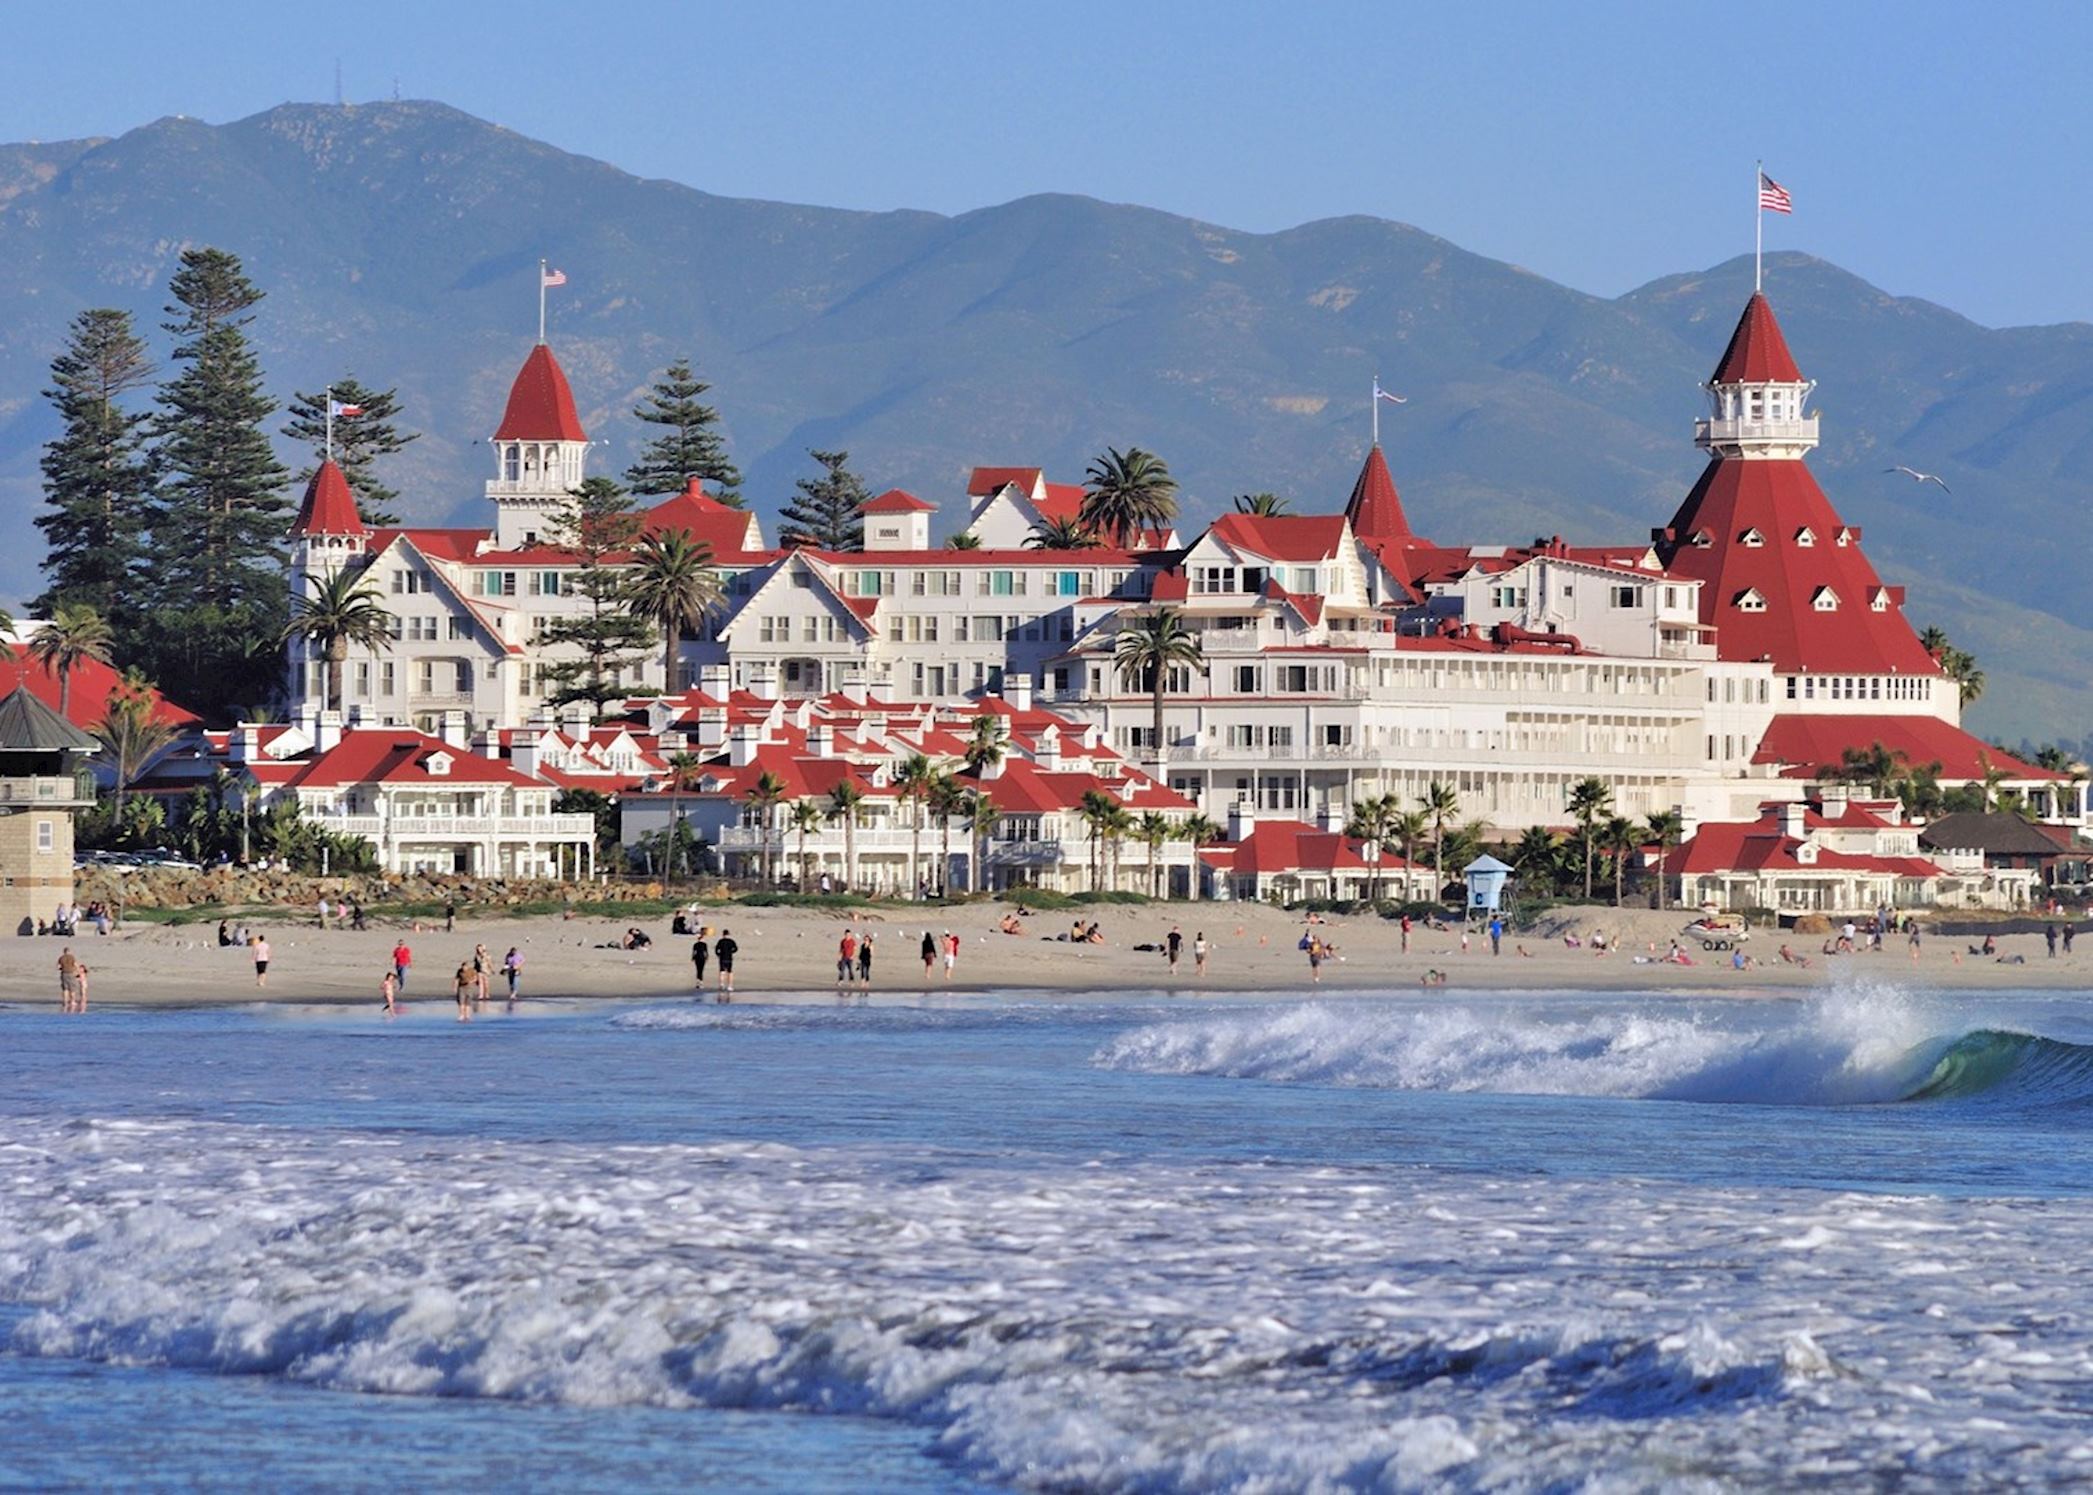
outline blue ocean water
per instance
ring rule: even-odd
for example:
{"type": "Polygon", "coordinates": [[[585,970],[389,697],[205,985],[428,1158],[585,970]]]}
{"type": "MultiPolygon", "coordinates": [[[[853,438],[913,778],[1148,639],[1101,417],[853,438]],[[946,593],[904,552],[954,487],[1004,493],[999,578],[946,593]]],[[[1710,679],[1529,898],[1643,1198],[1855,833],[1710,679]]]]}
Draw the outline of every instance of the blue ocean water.
{"type": "Polygon", "coordinates": [[[1190,1490],[1791,1488],[1808,1484],[2043,1485],[2093,1478],[2093,1013],[2077,997],[1845,988],[1808,1000],[1469,994],[1272,1001],[1072,1000],[1019,992],[897,1005],[529,1005],[460,1026],[436,1003],[396,1018],[325,1008],[0,1013],[0,1479],[8,1487],[537,1487],[760,1490],[1190,1490]]]}

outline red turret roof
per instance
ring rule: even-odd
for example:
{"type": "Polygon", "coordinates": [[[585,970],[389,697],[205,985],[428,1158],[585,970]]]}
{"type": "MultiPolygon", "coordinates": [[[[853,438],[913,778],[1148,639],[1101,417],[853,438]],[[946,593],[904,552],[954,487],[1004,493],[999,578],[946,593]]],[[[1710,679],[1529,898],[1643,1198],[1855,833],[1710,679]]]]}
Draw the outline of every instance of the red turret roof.
{"type": "Polygon", "coordinates": [[[586,441],[566,376],[547,345],[540,343],[533,348],[513,383],[503,418],[493,438],[498,441],[586,441]]]}
{"type": "Polygon", "coordinates": [[[1380,446],[1376,443],[1370,450],[1346,505],[1345,514],[1355,535],[1364,542],[1371,544],[1414,541],[1416,537],[1411,530],[1380,446]]]}
{"type": "Polygon", "coordinates": [[[292,534],[296,536],[332,535],[337,536],[368,536],[369,530],[360,517],[353,494],[342,471],[332,459],[322,461],[309,481],[292,534]]]}
{"type": "Polygon", "coordinates": [[[860,506],[860,512],[867,514],[934,511],[936,506],[902,489],[896,488],[887,491],[867,501],[860,506]]]}
{"type": "Polygon", "coordinates": [[[1940,665],[1923,647],[1901,610],[1901,589],[1885,587],[1860,549],[1857,531],[1844,525],[1802,460],[1718,459],[1709,465],[1673,520],[1663,556],[1667,570],[1701,581],[1701,622],[1714,626],[1719,657],[1730,660],[1769,659],[1780,672],[1938,675],[1940,665]]]}
{"type": "Polygon", "coordinates": [[[1803,377],[1790,352],[1765,295],[1755,291],[1747,304],[1723,356],[1709,382],[1714,384],[1746,382],[1803,382],[1803,377]]]}

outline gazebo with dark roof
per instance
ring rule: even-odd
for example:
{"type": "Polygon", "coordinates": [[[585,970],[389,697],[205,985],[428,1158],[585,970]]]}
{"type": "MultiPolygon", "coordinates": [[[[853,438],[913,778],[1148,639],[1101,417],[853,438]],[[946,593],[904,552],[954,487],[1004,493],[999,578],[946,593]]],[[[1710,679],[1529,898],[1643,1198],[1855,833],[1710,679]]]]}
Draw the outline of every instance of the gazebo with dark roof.
{"type": "Polygon", "coordinates": [[[0,926],[34,934],[38,920],[73,902],[73,812],[93,802],[83,791],[78,776],[86,758],[98,750],[98,742],[20,685],[0,702],[0,926]]]}

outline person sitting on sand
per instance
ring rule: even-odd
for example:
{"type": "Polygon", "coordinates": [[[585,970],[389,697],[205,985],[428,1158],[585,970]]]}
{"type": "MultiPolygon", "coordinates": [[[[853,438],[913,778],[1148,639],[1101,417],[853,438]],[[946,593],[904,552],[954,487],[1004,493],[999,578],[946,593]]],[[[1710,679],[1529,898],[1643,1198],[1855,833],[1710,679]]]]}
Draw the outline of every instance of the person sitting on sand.
{"type": "Polygon", "coordinates": [[[1106,942],[1102,932],[1101,923],[1093,922],[1083,938],[1084,943],[1096,945],[1101,945],[1106,942]]]}
{"type": "Polygon", "coordinates": [[[1517,955],[1524,958],[1533,958],[1533,953],[1529,951],[1522,943],[1515,946],[1517,955]]]}
{"type": "Polygon", "coordinates": [[[1987,933],[1982,943],[1981,950],[1977,952],[1987,957],[1995,957],[1998,953],[1997,943],[1994,935],[1987,933]]]}
{"type": "Polygon", "coordinates": [[[1778,952],[1779,958],[1785,964],[1795,965],[1806,970],[1811,966],[1808,957],[1796,954],[1789,945],[1783,943],[1778,952]]]}
{"type": "Polygon", "coordinates": [[[1006,913],[999,923],[998,928],[1000,932],[1006,935],[1021,935],[1023,931],[1020,919],[1015,913],[1006,913]]]}
{"type": "Polygon", "coordinates": [[[628,951],[641,951],[651,947],[651,937],[636,925],[628,929],[622,943],[622,948],[628,951]]]}
{"type": "Polygon", "coordinates": [[[1420,976],[1420,984],[1427,987],[1438,986],[1445,986],[1447,982],[1447,976],[1445,972],[1437,968],[1429,968],[1420,976]]]}
{"type": "Polygon", "coordinates": [[[2026,956],[2021,953],[2016,953],[2009,956],[2005,955],[1997,957],[1995,963],[2013,965],[2026,965],[2026,956]]]}
{"type": "Polygon", "coordinates": [[[1578,936],[1573,933],[1565,933],[1562,938],[1565,948],[1576,949],[1582,948],[1583,943],[1578,936]]]}

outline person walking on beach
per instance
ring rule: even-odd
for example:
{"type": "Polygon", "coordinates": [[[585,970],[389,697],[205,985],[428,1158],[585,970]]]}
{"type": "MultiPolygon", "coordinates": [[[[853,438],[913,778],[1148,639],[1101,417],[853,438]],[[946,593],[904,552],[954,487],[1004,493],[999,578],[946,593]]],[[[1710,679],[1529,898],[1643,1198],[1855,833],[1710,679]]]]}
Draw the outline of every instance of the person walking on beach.
{"type": "Polygon", "coordinates": [[[924,982],[926,987],[930,982],[937,954],[937,942],[930,930],[926,929],[921,942],[920,951],[924,973],[924,982]]]}
{"type": "Polygon", "coordinates": [[[1493,956],[1501,954],[1501,940],[1504,927],[1502,917],[1493,915],[1487,926],[1489,940],[1493,956]]]}
{"type": "Polygon", "coordinates": [[[257,933],[252,938],[252,950],[257,988],[265,988],[270,956],[270,946],[265,937],[257,933]]]}
{"type": "Polygon", "coordinates": [[[1913,964],[1917,964],[1920,958],[1921,944],[1921,932],[1916,920],[1907,920],[1909,956],[1913,964]]]}
{"type": "Polygon", "coordinates": [[[512,946],[503,958],[502,969],[506,979],[508,1001],[512,1004],[518,999],[524,960],[518,948],[512,946]]]}
{"type": "Polygon", "coordinates": [[[1320,973],[1325,955],[1325,947],[1320,935],[1311,935],[1307,937],[1306,951],[1311,971],[1312,982],[1320,984],[1320,973]]]}
{"type": "Polygon", "coordinates": [[[457,909],[454,901],[446,901],[444,912],[446,933],[454,932],[454,928],[457,909]]]}
{"type": "Polygon", "coordinates": [[[731,996],[734,990],[734,972],[735,960],[738,953],[738,942],[734,940],[729,929],[723,928],[719,939],[715,942],[713,952],[717,963],[720,1000],[725,1000],[731,996]]]}
{"type": "Polygon", "coordinates": [[[386,1015],[396,1015],[398,1010],[396,1002],[397,982],[394,973],[388,968],[381,977],[381,989],[382,1009],[386,1015]]]}
{"type": "Polygon", "coordinates": [[[1169,972],[1174,978],[1178,973],[1183,945],[1183,937],[1179,926],[1173,925],[1166,938],[1165,945],[1169,972]]]}
{"type": "Polygon", "coordinates": [[[489,994],[492,960],[491,956],[484,943],[475,945],[471,961],[477,984],[477,1000],[485,1001],[489,994]]]}
{"type": "Polygon", "coordinates": [[[85,997],[81,963],[68,945],[63,950],[56,964],[59,976],[61,997],[61,1012],[68,1014],[85,1011],[85,997]]]}
{"type": "Polygon", "coordinates": [[[2056,924],[2051,924],[2046,928],[2045,935],[2048,956],[2053,959],[2057,952],[2059,937],[2059,932],[2056,924]]]}
{"type": "Polygon", "coordinates": [[[400,994],[404,995],[413,958],[411,950],[405,940],[401,938],[396,944],[392,952],[392,960],[397,987],[400,994]]]}
{"type": "Polygon", "coordinates": [[[702,931],[700,935],[692,944],[691,953],[695,974],[695,988],[701,992],[705,986],[708,961],[711,955],[710,946],[702,931]]]}
{"type": "Polygon", "coordinates": [[[454,987],[458,1021],[470,1021],[472,1001],[479,985],[469,963],[461,962],[454,977],[454,987]]]}
{"type": "Polygon", "coordinates": [[[1206,967],[1211,945],[1201,930],[1195,934],[1192,946],[1195,965],[1195,978],[1204,978],[1206,974],[1206,967]]]}
{"type": "Polygon", "coordinates": [[[318,897],[317,908],[318,928],[325,930],[328,926],[331,909],[329,901],[324,893],[318,897]]]}
{"type": "Polygon", "coordinates": [[[858,983],[861,990],[868,990],[872,974],[874,950],[874,933],[868,929],[860,939],[857,955],[857,969],[858,983]]]}
{"type": "Polygon", "coordinates": [[[1400,953],[1407,954],[1410,950],[1410,940],[1413,927],[1411,917],[1406,913],[1401,916],[1399,924],[1400,936],[1400,953]]]}
{"type": "Polygon", "coordinates": [[[949,984],[952,980],[954,968],[961,944],[960,937],[948,929],[943,937],[944,981],[949,984]]]}
{"type": "Polygon", "coordinates": [[[842,988],[854,980],[859,942],[856,933],[846,927],[839,944],[837,966],[837,985],[842,988]]]}

